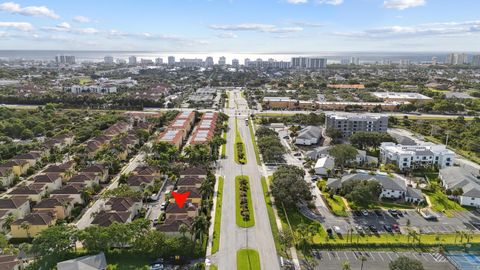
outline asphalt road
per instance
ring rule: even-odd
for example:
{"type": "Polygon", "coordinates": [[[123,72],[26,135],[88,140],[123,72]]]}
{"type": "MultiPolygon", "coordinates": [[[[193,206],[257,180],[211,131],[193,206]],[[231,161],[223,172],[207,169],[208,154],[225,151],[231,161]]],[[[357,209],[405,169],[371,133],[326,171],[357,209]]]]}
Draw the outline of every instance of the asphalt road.
{"type": "Polygon", "coordinates": [[[227,134],[227,146],[226,159],[221,160],[217,174],[225,177],[223,193],[223,201],[220,240],[220,247],[218,252],[211,257],[212,263],[215,264],[222,270],[236,269],[236,254],[238,249],[247,248],[253,248],[259,252],[262,269],[275,270],[280,268],[268,217],[267,209],[264,199],[260,180],[262,175],[259,167],[256,163],[254,150],[248,126],[244,123],[249,114],[248,107],[246,101],[241,97],[239,92],[232,92],[230,96],[230,108],[224,111],[230,116],[229,123],[229,130],[227,134]],[[242,174],[249,176],[250,182],[255,221],[255,226],[248,228],[241,228],[236,225],[235,204],[235,177],[242,174]],[[235,117],[238,117],[238,128],[241,135],[246,146],[247,164],[243,165],[237,164],[234,159],[235,123],[235,117]]]}

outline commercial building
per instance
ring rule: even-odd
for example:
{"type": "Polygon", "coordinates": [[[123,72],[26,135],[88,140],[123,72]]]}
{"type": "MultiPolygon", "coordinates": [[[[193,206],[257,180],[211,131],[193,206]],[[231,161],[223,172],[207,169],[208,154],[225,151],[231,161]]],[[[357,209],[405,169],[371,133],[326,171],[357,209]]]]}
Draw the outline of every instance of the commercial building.
{"type": "Polygon", "coordinates": [[[387,102],[409,102],[414,103],[428,101],[432,100],[433,99],[429,97],[418,93],[410,92],[372,92],[371,94],[374,96],[387,102]]]}
{"type": "Polygon", "coordinates": [[[211,56],[207,57],[205,61],[205,65],[206,67],[210,67],[214,65],[214,62],[213,57],[209,57],[211,56]]]}
{"type": "Polygon", "coordinates": [[[240,63],[239,65],[239,60],[237,59],[232,59],[232,66],[237,67],[239,67],[240,63]]]}
{"type": "Polygon", "coordinates": [[[203,61],[204,60],[195,58],[193,59],[181,58],[180,61],[179,66],[184,67],[199,67],[203,66],[203,61]]]}
{"type": "Polygon", "coordinates": [[[390,142],[381,143],[380,150],[380,156],[381,162],[385,164],[392,163],[396,165],[401,171],[418,168],[434,166],[440,168],[444,168],[449,166],[453,166],[455,158],[455,154],[452,150],[447,149],[445,145],[440,145],[429,143],[421,145],[401,145],[390,142]]]}
{"type": "Polygon", "coordinates": [[[361,131],[370,132],[387,132],[388,124],[388,116],[384,115],[355,114],[326,114],[326,121],[325,125],[327,129],[336,129],[341,131],[344,138],[346,138],[357,132],[361,131]]]}

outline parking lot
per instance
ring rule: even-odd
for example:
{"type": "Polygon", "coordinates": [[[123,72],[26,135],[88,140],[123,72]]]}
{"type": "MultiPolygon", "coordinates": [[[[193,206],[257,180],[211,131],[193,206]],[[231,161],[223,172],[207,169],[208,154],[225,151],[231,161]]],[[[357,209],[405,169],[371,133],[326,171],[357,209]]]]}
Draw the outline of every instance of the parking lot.
{"type": "Polygon", "coordinates": [[[348,261],[350,265],[351,269],[360,269],[361,263],[360,256],[365,256],[366,260],[363,265],[363,269],[376,270],[381,270],[388,269],[388,264],[399,257],[404,256],[419,260],[427,270],[453,270],[456,268],[449,263],[447,259],[442,255],[438,253],[401,252],[369,252],[361,251],[363,252],[355,251],[314,251],[314,255],[318,263],[315,269],[330,270],[335,270],[342,269],[344,262],[348,261]]]}

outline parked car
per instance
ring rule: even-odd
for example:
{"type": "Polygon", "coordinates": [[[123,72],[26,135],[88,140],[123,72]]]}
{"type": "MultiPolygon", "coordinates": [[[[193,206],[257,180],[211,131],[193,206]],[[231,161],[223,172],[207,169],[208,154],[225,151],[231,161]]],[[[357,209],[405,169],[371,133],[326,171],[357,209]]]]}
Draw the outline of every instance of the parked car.
{"type": "Polygon", "coordinates": [[[333,226],[333,231],[334,229],[335,233],[340,234],[342,234],[342,231],[340,227],[338,226],[333,226]]]}
{"type": "Polygon", "coordinates": [[[375,225],[371,225],[370,224],[369,229],[372,233],[377,233],[378,231],[375,225]]]}
{"type": "Polygon", "coordinates": [[[293,154],[295,157],[300,157],[301,155],[302,154],[297,152],[293,154]]]}
{"type": "Polygon", "coordinates": [[[394,209],[389,209],[388,211],[392,217],[393,217],[397,218],[398,216],[398,211],[394,209]]]}
{"type": "Polygon", "coordinates": [[[311,175],[311,180],[314,181],[318,180],[318,176],[317,175],[313,175],[312,177],[311,175]]]}
{"type": "Polygon", "coordinates": [[[333,235],[333,230],[330,228],[329,227],[326,231],[328,235],[328,236],[332,237],[333,235]]]}
{"type": "Polygon", "coordinates": [[[397,232],[398,233],[402,232],[400,230],[400,226],[399,228],[398,224],[393,224],[392,227],[393,231],[397,232]]]}
{"type": "Polygon", "coordinates": [[[363,234],[364,232],[364,230],[362,226],[358,225],[355,227],[356,231],[360,234],[363,234]]]}
{"type": "Polygon", "coordinates": [[[385,230],[385,231],[390,232],[390,233],[394,231],[393,230],[391,226],[389,225],[385,225],[383,226],[385,230]]]}
{"type": "Polygon", "coordinates": [[[374,212],[378,217],[382,217],[383,215],[382,211],[378,209],[375,209],[374,212]]]}
{"type": "Polygon", "coordinates": [[[160,207],[160,208],[163,212],[165,210],[167,206],[167,202],[163,202],[160,207]]]}
{"type": "Polygon", "coordinates": [[[368,216],[369,214],[370,213],[366,210],[361,210],[361,211],[363,215],[364,216],[368,216]]]}
{"type": "Polygon", "coordinates": [[[397,211],[397,213],[399,217],[403,217],[403,216],[408,214],[405,210],[405,214],[401,211],[397,211]]]}
{"type": "Polygon", "coordinates": [[[153,219],[153,224],[154,226],[158,224],[158,218],[154,218],[156,219],[153,219]]]}

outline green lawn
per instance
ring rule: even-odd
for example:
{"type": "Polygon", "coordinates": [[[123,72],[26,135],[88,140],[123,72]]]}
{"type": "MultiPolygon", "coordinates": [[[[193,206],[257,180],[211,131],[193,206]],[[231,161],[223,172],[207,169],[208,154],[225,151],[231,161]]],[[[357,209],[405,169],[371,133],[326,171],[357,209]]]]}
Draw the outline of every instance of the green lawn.
{"type": "Polygon", "coordinates": [[[323,193],[323,194],[326,199],[328,206],[333,214],[334,214],[338,216],[347,217],[348,215],[346,211],[346,206],[344,202],[340,196],[336,195],[335,194],[331,199],[328,193],[323,193]]]}
{"type": "Polygon", "coordinates": [[[466,209],[456,202],[449,199],[440,189],[436,189],[435,191],[424,191],[425,195],[429,197],[432,206],[431,206],[434,211],[441,212],[445,213],[447,216],[452,217],[453,216],[451,212],[452,211],[465,211],[466,209]]]}
{"type": "Polygon", "coordinates": [[[235,182],[236,204],[236,224],[240,227],[246,228],[255,226],[254,214],[253,203],[252,203],[250,187],[249,180],[248,176],[238,176],[235,178],[235,182]],[[250,216],[249,220],[245,221],[244,220],[241,214],[240,201],[240,182],[242,179],[246,179],[248,184],[247,199],[248,203],[248,207],[250,216]]]}
{"type": "Polygon", "coordinates": [[[212,266],[211,264],[209,269],[212,270],[218,270],[218,267],[216,265],[212,264],[212,266]]]}
{"type": "Polygon", "coordinates": [[[128,254],[120,253],[113,254],[106,254],[106,258],[109,267],[114,267],[111,269],[120,270],[140,270],[149,269],[149,266],[152,261],[147,258],[140,256],[133,256],[128,254]]]}
{"type": "Polygon", "coordinates": [[[315,237],[325,237],[326,233],[322,226],[319,222],[310,220],[304,216],[295,208],[287,209],[277,206],[278,211],[278,215],[281,220],[283,230],[290,230],[290,224],[294,233],[298,225],[303,224],[309,226],[311,225],[316,227],[318,232],[315,237]],[[287,219],[288,216],[288,221],[287,219]]]}
{"type": "Polygon", "coordinates": [[[249,128],[252,142],[254,149],[257,165],[261,165],[261,162],[260,155],[258,147],[256,143],[255,136],[255,134],[253,126],[253,121],[254,120],[250,119],[249,124],[249,128]]]}
{"type": "Polygon", "coordinates": [[[279,241],[279,232],[276,221],[275,216],[273,209],[271,198],[268,192],[268,184],[265,178],[266,177],[261,177],[262,190],[263,190],[265,202],[267,206],[267,211],[270,225],[274,239],[277,252],[281,256],[286,257],[286,255],[279,241]]]}
{"type": "Polygon", "coordinates": [[[246,148],[239,131],[238,130],[238,126],[237,119],[235,119],[235,138],[234,151],[235,161],[239,164],[246,164],[247,162],[246,152],[246,148]],[[237,148],[237,144],[241,144],[243,149],[244,157],[242,158],[239,157],[238,149],[237,148]]]}
{"type": "Polygon", "coordinates": [[[219,177],[218,181],[218,189],[217,196],[215,213],[214,228],[212,246],[212,254],[216,253],[219,250],[220,232],[221,221],[222,205],[223,189],[224,181],[223,177],[219,177]]]}
{"type": "Polygon", "coordinates": [[[253,249],[241,249],[237,251],[237,270],[259,270],[261,269],[260,264],[260,259],[258,251],[257,251],[253,249]]]}

